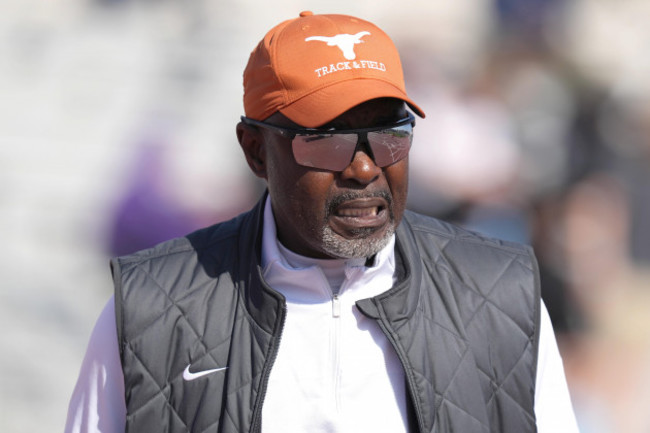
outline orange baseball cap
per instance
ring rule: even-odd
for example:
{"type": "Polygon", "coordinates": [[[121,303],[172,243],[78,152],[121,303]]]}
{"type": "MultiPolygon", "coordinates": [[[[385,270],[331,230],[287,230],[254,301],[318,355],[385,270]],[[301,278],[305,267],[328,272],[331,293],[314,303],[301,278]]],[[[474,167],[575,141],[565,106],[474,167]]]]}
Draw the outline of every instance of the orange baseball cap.
{"type": "Polygon", "coordinates": [[[406,94],[401,63],[398,52],[390,38],[380,29],[370,22],[346,15],[314,15],[311,11],[301,12],[299,18],[284,21],[270,30],[251,53],[244,75],[244,108],[247,117],[258,120],[263,120],[278,111],[302,127],[317,127],[327,123],[358,104],[375,98],[392,97],[403,100],[419,116],[424,118],[424,113],[406,94]]]}

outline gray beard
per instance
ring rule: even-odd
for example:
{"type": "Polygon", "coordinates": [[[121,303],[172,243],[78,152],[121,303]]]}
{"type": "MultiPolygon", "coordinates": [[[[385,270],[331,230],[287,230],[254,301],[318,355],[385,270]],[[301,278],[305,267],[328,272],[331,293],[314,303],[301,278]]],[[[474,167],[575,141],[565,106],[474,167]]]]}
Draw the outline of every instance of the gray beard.
{"type": "Polygon", "coordinates": [[[325,252],[331,256],[344,259],[357,258],[368,258],[373,256],[385,247],[389,242],[395,231],[394,220],[394,216],[392,210],[392,199],[391,194],[381,191],[370,195],[358,193],[350,193],[339,196],[335,198],[328,203],[328,217],[340,203],[349,200],[362,197],[375,196],[383,197],[388,204],[388,212],[390,212],[390,226],[381,238],[369,238],[373,233],[373,229],[364,230],[360,229],[354,234],[360,237],[352,239],[347,239],[336,233],[325,223],[321,234],[322,238],[322,247],[325,252]]]}
{"type": "Polygon", "coordinates": [[[342,237],[336,233],[329,227],[325,226],[322,233],[322,246],[326,253],[333,257],[346,259],[355,258],[367,258],[373,256],[384,248],[389,243],[390,239],[394,233],[394,225],[391,225],[382,238],[374,239],[361,238],[355,239],[347,239],[342,237]]]}

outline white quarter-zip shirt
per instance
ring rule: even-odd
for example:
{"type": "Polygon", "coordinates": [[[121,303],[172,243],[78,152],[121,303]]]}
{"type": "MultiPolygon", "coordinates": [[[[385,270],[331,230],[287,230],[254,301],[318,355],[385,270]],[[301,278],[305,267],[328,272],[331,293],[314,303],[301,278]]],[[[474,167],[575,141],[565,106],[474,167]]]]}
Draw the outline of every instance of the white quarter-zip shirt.
{"type": "MultiPolygon", "coordinates": [[[[376,255],[373,266],[365,267],[365,259],[334,260],[314,259],[300,256],[286,249],[278,242],[274,226],[265,224],[263,238],[264,247],[262,257],[263,275],[270,286],[284,295],[287,303],[287,314],[277,357],[271,371],[262,414],[262,428],[265,433],[304,432],[407,432],[406,397],[404,372],[393,348],[375,321],[364,316],[355,306],[355,301],[379,295],[392,287],[394,270],[394,236],[386,247],[376,255]]],[[[265,221],[273,221],[269,205],[265,211],[265,221]]]]}

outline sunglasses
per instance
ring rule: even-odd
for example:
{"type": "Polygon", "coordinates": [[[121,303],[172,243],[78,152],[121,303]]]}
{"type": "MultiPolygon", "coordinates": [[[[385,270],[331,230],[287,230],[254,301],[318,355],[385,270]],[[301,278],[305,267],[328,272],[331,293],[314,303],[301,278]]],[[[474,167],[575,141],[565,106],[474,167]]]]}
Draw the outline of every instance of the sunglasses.
{"type": "Polygon", "coordinates": [[[291,140],[294,158],[299,165],[333,171],[342,171],[351,163],[359,143],[367,143],[375,163],[379,167],[385,167],[404,159],[408,154],[412,142],[415,117],[409,112],[406,118],[390,125],[359,129],[342,130],[330,129],[326,130],[318,129],[293,129],[285,128],[241,116],[243,124],[264,128],[275,132],[286,138],[291,140]]]}

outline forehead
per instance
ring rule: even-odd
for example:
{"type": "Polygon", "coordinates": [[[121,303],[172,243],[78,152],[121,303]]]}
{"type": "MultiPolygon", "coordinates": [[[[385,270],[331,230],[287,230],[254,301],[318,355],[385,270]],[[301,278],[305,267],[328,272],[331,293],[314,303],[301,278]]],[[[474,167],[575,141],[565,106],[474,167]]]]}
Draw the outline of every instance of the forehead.
{"type": "MultiPolygon", "coordinates": [[[[345,112],[330,122],[321,126],[321,128],[348,129],[371,127],[391,123],[403,119],[406,115],[405,103],[399,99],[391,98],[381,98],[368,101],[356,106],[345,112]]],[[[302,126],[297,124],[278,112],[269,117],[266,121],[275,125],[293,128],[302,128],[302,126]]]]}

